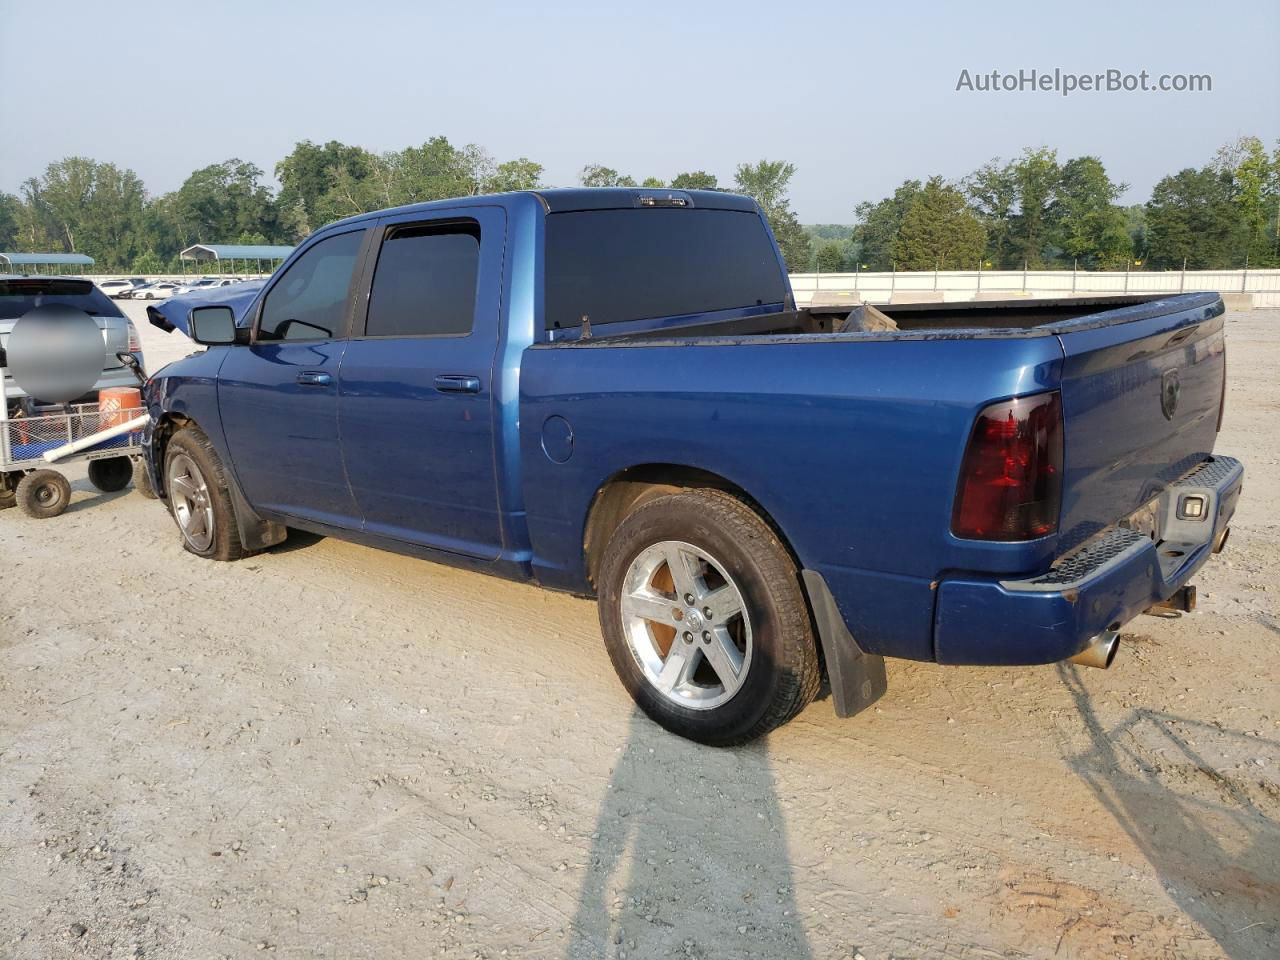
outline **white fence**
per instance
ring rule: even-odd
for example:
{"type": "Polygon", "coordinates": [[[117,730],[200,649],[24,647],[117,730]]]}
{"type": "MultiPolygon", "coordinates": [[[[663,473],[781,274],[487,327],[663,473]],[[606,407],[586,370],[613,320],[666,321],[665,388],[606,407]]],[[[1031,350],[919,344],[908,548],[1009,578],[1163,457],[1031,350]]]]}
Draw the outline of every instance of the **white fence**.
{"type": "MultiPolygon", "coordinates": [[[[799,306],[809,305],[818,294],[831,302],[863,300],[874,303],[915,300],[960,300],[1083,295],[1162,293],[1213,291],[1223,294],[1232,310],[1253,307],[1280,308],[1280,270],[1128,272],[1046,271],[948,271],[835,273],[830,274],[792,273],[791,281],[799,306]]],[[[129,274],[88,274],[84,276],[96,282],[129,274]]],[[[145,279],[191,279],[168,275],[145,279]]]]}
{"type": "Polygon", "coordinates": [[[1190,271],[1145,272],[1015,271],[866,272],[831,274],[791,274],[791,281],[799,305],[808,305],[818,294],[834,303],[847,298],[880,303],[911,300],[962,300],[1025,297],[1054,297],[1127,293],[1170,293],[1211,290],[1226,295],[1246,295],[1241,300],[1233,296],[1229,304],[1237,308],[1249,305],[1260,307],[1280,307],[1280,270],[1190,271]]]}

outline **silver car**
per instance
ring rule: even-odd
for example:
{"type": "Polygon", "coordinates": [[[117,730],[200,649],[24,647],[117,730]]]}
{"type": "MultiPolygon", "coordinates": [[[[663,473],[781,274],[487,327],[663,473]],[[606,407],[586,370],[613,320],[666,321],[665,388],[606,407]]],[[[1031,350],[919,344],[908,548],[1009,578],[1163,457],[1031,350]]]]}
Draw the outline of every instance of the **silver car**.
{"type": "MultiPolygon", "coordinates": [[[[0,357],[7,345],[9,335],[18,319],[37,306],[61,304],[83,310],[93,317],[102,331],[104,350],[102,375],[87,396],[96,400],[96,392],[107,387],[137,387],[137,378],[117,357],[118,352],[130,352],[142,365],[143,357],[138,332],[113,301],[90,281],[74,277],[0,275],[0,357]]],[[[12,400],[26,396],[6,373],[4,394],[12,400]]],[[[6,365],[0,359],[0,369],[6,365]]]]}

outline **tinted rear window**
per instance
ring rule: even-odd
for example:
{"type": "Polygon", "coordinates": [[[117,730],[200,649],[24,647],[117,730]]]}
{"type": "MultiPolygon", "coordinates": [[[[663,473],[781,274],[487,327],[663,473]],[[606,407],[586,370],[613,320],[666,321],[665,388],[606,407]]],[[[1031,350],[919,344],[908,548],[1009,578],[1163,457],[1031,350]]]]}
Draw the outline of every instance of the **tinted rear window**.
{"type": "Polygon", "coordinates": [[[22,316],[35,307],[49,305],[66,305],[82,310],[91,315],[114,317],[123,316],[114,303],[91,282],[78,280],[36,279],[0,279],[0,320],[13,320],[22,316]]]}
{"type": "Polygon", "coordinates": [[[547,265],[546,290],[546,324],[549,329],[579,326],[584,314],[595,324],[666,317],[782,302],[786,295],[785,280],[764,224],[754,212],[659,208],[568,212],[546,216],[547,265]]]}

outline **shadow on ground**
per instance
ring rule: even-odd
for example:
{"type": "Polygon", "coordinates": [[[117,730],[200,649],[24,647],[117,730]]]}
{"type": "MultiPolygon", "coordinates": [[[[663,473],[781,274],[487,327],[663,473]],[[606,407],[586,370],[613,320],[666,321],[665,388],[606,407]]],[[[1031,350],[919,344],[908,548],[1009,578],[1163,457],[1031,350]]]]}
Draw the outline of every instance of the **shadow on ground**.
{"type": "Polygon", "coordinates": [[[775,790],[765,740],[733,751],[713,751],[677,740],[636,711],[631,719],[627,740],[616,760],[598,819],[567,957],[571,960],[678,955],[690,957],[784,957],[805,960],[811,956],[796,910],[785,822],[775,790]],[[673,748],[703,751],[708,760],[692,778],[689,765],[664,763],[673,748]]]}
{"type": "Polygon", "coordinates": [[[1103,727],[1075,668],[1063,664],[1058,669],[1090,739],[1090,748],[1069,758],[1069,762],[1156,870],[1169,896],[1185,914],[1207,932],[1231,960],[1280,956],[1280,790],[1253,761],[1261,757],[1275,763],[1280,756],[1280,743],[1197,720],[1139,708],[1110,730],[1103,727]],[[1215,743],[1215,753],[1245,757],[1244,771],[1222,771],[1206,760],[1196,743],[1215,743]]]}

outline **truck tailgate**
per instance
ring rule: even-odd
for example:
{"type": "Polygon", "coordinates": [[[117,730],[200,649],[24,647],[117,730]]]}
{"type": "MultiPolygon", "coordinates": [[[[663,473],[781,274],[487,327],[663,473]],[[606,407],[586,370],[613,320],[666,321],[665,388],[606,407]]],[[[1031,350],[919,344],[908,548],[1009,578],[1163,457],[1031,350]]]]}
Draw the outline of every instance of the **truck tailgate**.
{"type": "Polygon", "coordinates": [[[1207,294],[1194,304],[1182,297],[1176,306],[1159,301],[1082,320],[1078,325],[1064,324],[1056,330],[1064,352],[1062,391],[1065,431],[1064,472],[1060,552],[1128,515],[1212,452],[1219,420],[1225,374],[1225,350],[1221,299],[1207,294]]]}

